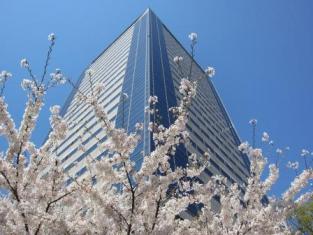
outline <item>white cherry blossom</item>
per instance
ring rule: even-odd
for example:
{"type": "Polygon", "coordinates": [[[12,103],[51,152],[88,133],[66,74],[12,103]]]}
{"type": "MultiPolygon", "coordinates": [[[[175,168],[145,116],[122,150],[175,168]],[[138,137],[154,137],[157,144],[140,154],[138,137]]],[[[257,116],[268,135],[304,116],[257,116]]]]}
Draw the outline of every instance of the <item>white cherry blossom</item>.
{"type": "Polygon", "coordinates": [[[52,33],[48,35],[48,40],[52,42],[55,41],[56,37],[54,33],[52,33]]]}
{"type": "Polygon", "coordinates": [[[267,132],[263,132],[262,137],[262,142],[269,142],[270,140],[269,134],[267,132]]]}
{"type": "Polygon", "coordinates": [[[20,64],[22,68],[26,68],[29,67],[29,61],[28,63],[27,58],[26,60],[25,58],[21,60],[20,63],[20,64]]]}
{"type": "MultiPolygon", "coordinates": [[[[8,148],[0,156],[0,187],[6,190],[8,196],[0,198],[0,234],[176,234],[215,234],[219,235],[230,234],[292,234],[287,221],[292,210],[312,197],[312,189],[307,189],[308,182],[313,179],[313,172],[311,168],[303,171],[294,179],[290,186],[279,198],[268,197],[265,204],[264,199],[279,177],[279,168],[275,165],[270,163],[268,176],[263,181],[263,174],[267,161],[260,148],[251,148],[248,142],[241,143],[238,149],[250,159],[249,175],[241,184],[231,182],[227,177],[216,174],[210,178],[205,172],[215,158],[214,154],[209,151],[202,155],[188,154],[188,166],[179,167],[172,163],[179,145],[188,141],[189,135],[187,130],[188,114],[192,100],[196,95],[198,81],[181,78],[179,90],[181,96],[177,107],[171,107],[176,119],[169,126],[165,126],[151,120],[147,123],[136,123],[134,132],[129,132],[121,128],[116,128],[100,101],[97,94],[79,94],[79,101],[89,107],[107,139],[104,143],[97,140],[97,151],[103,153],[108,150],[108,155],[96,160],[88,153],[84,142],[85,134],[81,134],[78,149],[86,155],[86,174],[81,178],[64,172],[58,158],[58,145],[66,140],[69,124],[60,116],[61,106],[50,107],[50,118],[51,132],[43,145],[37,147],[31,140],[47,89],[46,84],[37,87],[34,81],[26,80],[22,82],[24,88],[33,90],[28,97],[23,117],[18,129],[9,112],[4,97],[0,97],[0,135],[6,139],[8,148]],[[136,160],[132,156],[142,139],[142,128],[147,125],[155,146],[151,152],[141,152],[136,160]],[[191,216],[186,209],[189,205],[198,205],[197,216],[191,216]],[[138,158],[142,166],[138,166],[138,158]]],[[[148,99],[150,105],[154,105],[159,101],[155,95],[148,99]]],[[[298,169],[300,164],[289,162],[288,167],[298,169]]],[[[52,76],[59,81],[61,72],[57,70],[52,76]]],[[[87,75],[92,79],[93,73],[86,70],[87,75]]],[[[194,42],[198,36],[194,35],[189,38],[194,42]]],[[[29,67],[28,62],[23,61],[23,67],[29,67]]],[[[256,125],[256,119],[252,120],[251,125],[256,125]]],[[[96,90],[103,89],[95,84],[96,90]]],[[[309,151],[302,151],[306,157],[309,151]]]]}
{"type": "Polygon", "coordinates": [[[197,41],[198,35],[196,33],[192,32],[193,33],[190,33],[188,37],[189,37],[189,38],[193,43],[197,41]]]}
{"type": "Polygon", "coordinates": [[[12,74],[9,72],[5,70],[2,70],[0,73],[0,83],[7,80],[7,79],[12,77],[12,74]]]}
{"type": "Polygon", "coordinates": [[[207,67],[207,69],[205,69],[205,72],[208,77],[211,78],[215,76],[215,69],[212,67],[207,67]]]}

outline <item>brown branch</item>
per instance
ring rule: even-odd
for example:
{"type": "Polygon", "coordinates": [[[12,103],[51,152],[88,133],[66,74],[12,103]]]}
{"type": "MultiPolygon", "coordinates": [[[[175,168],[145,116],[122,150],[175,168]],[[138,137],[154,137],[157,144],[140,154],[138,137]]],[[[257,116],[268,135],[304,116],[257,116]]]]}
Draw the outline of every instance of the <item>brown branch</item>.
{"type": "MultiPolygon", "coordinates": [[[[52,207],[50,206],[59,201],[73,192],[73,191],[66,193],[63,195],[59,197],[52,201],[48,202],[47,206],[45,210],[46,213],[48,213],[50,208],[52,207]]],[[[42,221],[41,221],[38,226],[34,234],[37,235],[39,234],[40,229],[42,225],[42,221]]]]}
{"type": "MultiPolygon", "coordinates": [[[[9,180],[6,175],[5,175],[3,171],[0,172],[1,174],[5,179],[9,186],[12,193],[17,201],[18,202],[20,202],[20,199],[18,195],[17,188],[14,188],[11,184],[9,180]]],[[[26,222],[26,216],[24,212],[22,212],[21,215],[23,217],[25,230],[28,235],[29,233],[29,228],[27,223],[26,222]]]]}
{"type": "Polygon", "coordinates": [[[15,189],[11,184],[11,183],[3,171],[0,171],[1,175],[3,176],[7,183],[9,187],[11,192],[12,192],[16,199],[17,200],[19,201],[18,195],[16,195],[15,189]]]}
{"type": "Polygon", "coordinates": [[[67,193],[66,193],[63,195],[54,200],[49,202],[47,206],[45,211],[48,212],[52,204],[56,203],[57,202],[67,196],[71,194],[72,193],[74,192],[72,191],[67,193]]]}
{"type": "Polygon", "coordinates": [[[154,219],[153,226],[152,224],[152,229],[151,230],[153,231],[155,227],[156,223],[160,208],[161,202],[161,198],[162,200],[161,195],[160,197],[157,201],[155,214],[154,219]]]}
{"type": "Polygon", "coordinates": [[[128,223],[128,226],[127,235],[131,234],[132,224],[132,218],[134,213],[135,205],[135,191],[130,178],[129,173],[126,168],[126,165],[124,161],[123,164],[126,176],[127,176],[128,182],[130,186],[132,205],[131,206],[131,214],[130,223],[128,223]]]}
{"type": "MultiPolygon", "coordinates": [[[[46,207],[45,212],[48,213],[50,208],[51,208],[51,204],[52,205],[65,197],[72,193],[73,191],[66,193],[61,196],[57,198],[52,201],[48,202],[46,207]]],[[[40,229],[42,225],[42,221],[41,221],[38,226],[34,234],[37,235],[39,234],[40,229]]],[[[53,178],[52,191],[53,193],[55,186],[55,178],[53,178]]],[[[56,160],[55,162],[55,166],[57,166],[58,165],[58,161],[56,160]]],[[[54,174],[56,171],[57,170],[54,170],[54,174]]]]}
{"type": "Polygon", "coordinates": [[[112,205],[110,206],[113,211],[125,222],[128,227],[129,225],[126,218],[124,217],[122,213],[117,210],[117,209],[112,205]]]}
{"type": "Polygon", "coordinates": [[[49,62],[49,61],[51,57],[52,50],[55,43],[54,40],[52,40],[48,50],[45,63],[43,73],[41,77],[40,86],[44,81],[44,79],[46,75],[49,62]]]}

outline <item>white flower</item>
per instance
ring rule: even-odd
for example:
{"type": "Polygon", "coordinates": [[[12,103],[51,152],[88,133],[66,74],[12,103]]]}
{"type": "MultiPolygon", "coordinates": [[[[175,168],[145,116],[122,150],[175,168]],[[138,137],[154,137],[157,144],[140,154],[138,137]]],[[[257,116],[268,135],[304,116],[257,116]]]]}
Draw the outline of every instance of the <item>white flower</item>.
{"type": "Polygon", "coordinates": [[[23,58],[25,59],[22,59],[20,62],[21,67],[24,68],[28,68],[29,66],[29,61],[28,63],[27,59],[23,58]]]}
{"type": "Polygon", "coordinates": [[[250,125],[255,126],[257,124],[257,120],[255,119],[251,119],[249,122],[250,125]]]}
{"type": "Polygon", "coordinates": [[[123,95],[123,99],[126,100],[129,98],[128,94],[126,93],[121,94],[123,95]]]}
{"type": "Polygon", "coordinates": [[[30,89],[33,87],[34,83],[34,82],[28,79],[23,79],[21,83],[21,87],[25,90],[30,89]]]}
{"type": "Polygon", "coordinates": [[[286,201],[292,200],[295,195],[310,182],[308,181],[313,178],[313,171],[311,170],[304,170],[300,175],[296,177],[289,188],[283,195],[283,200],[286,201]]]}
{"type": "Polygon", "coordinates": [[[55,105],[51,107],[50,108],[50,112],[54,115],[56,115],[60,113],[60,111],[61,107],[59,105],[55,105]]]}
{"type": "Polygon", "coordinates": [[[193,43],[197,41],[197,34],[193,32],[194,33],[190,33],[188,37],[189,37],[189,38],[193,43]]]}
{"type": "Polygon", "coordinates": [[[250,152],[250,155],[255,158],[261,158],[262,156],[262,150],[257,148],[256,149],[252,149],[250,152]]]}
{"type": "Polygon", "coordinates": [[[299,168],[299,162],[295,161],[297,162],[292,162],[288,161],[287,166],[289,168],[296,170],[299,168]]]}
{"type": "Polygon", "coordinates": [[[11,73],[4,70],[2,72],[1,70],[0,77],[0,82],[6,81],[8,78],[12,77],[12,74],[11,73]]]}
{"type": "MultiPolygon", "coordinates": [[[[0,136],[5,135],[6,131],[5,127],[2,125],[0,125],[0,136]]],[[[3,154],[1,151],[0,158],[3,158],[3,154]]]]}
{"type": "Polygon", "coordinates": [[[178,64],[183,61],[183,57],[181,56],[175,56],[173,60],[174,62],[174,63],[178,64]]]}
{"type": "Polygon", "coordinates": [[[150,107],[148,106],[146,106],[144,110],[145,114],[146,113],[150,112],[150,107]]]}
{"type": "Polygon", "coordinates": [[[208,152],[205,152],[203,155],[204,159],[207,161],[209,161],[211,156],[210,155],[208,152]]]}
{"type": "Polygon", "coordinates": [[[215,74],[215,69],[212,67],[207,67],[207,69],[205,69],[205,73],[208,77],[212,78],[215,74]]]}
{"type": "MultiPolygon", "coordinates": [[[[23,213],[29,217],[26,222],[30,231],[38,227],[38,233],[53,234],[63,234],[69,227],[73,233],[90,234],[124,234],[128,233],[139,234],[149,233],[162,234],[166,233],[189,234],[242,234],[246,233],[257,234],[291,234],[287,221],[296,204],[301,204],[312,197],[312,190],[305,194],[299,195],[313,178],[313,170],[309,169],[299,174],[286,192],[279,198],[269,197],[265,205],[261,199],[269,192],[279,175],[279,169],[272,163],[269,167],[269,175],[264,182],[263,172],[266,161],[260,149],[252,149],[247,142],[242,143],[238,148],[250,157],[250,174],[244,182],[233,182],[238,178],[228,177],[221,168],[222,177],[215,174],[211,177],[202,170],[209,166],[211,151],[205,152],[202,157],[188,152],[188,164],[186,168],[178,167],[173,168],[170,163],[182,140],[186,140],[189,136],[187,128],[189,106],[197,88],[197,82],[182,78],[180,89],[183,95],[179,106],[174,108],[176,117],[173,123],[165,127],[156,122],[150,122],[148,129],[153,132],[147,136],[149,140],[151,135],[156,146],[150,151],[140,151],[145,149],[142,145],[142,133],[138,129],[142,128],[143,123],[137,123],[135,132],[129,133],[121,128],[116,128],[101,101],[94,93],[85,98],[83,94],[78,94],[79,102],[92,107],[102,133],[98,136],[89,136],[89,130],[95,132],[99,127],[87,124],[76,130],[72,129],[78,136],[74,142],[68,143],[70,148],[65,152],[58,148],[67,138],[68,123],[77,127],[79,121],[74,121],[70,118],[63,119],[60,115],[60,106],[51,107],[50,123],[52,128],[47,141],[41,147],[31,143],[31,134],[35,127],[38,115],[43,103],[43,94],[28,102],[20,128],[17,129],[4,101],[4,97],[0,97],[0,135],[4,135],[8,142],[8,149],[0,154],[0,186],[11,192],[12,197],[0,197],[0,233],[17,234],[25,234],[25,220],[19,216],[23,213]],[[189,219],[185,219],[186,206],[194,203],[204,204],[200,214],[189,219]],[[77,157],[70,159],[56,157],[78,150],[84,159],[77,157]],[[136,209],[130,210],[130,200],[134,193],[138,196],[134,203],[136,209]],[[88,173],[87,177],[77,178],[84,172],[76,170],[84,166],[88,173]],[[75,181],[69,188],[64,181],[69,178],[75,181]],[[57,201],[48,212],[45,205],[57,201]],[[74,165],[77,166],[65,174],[63,167],[68,169],[74,165]],[[217,211],[213,199],[220,201],[217,211]],[[155,224],[153,232],[150,225],[151,221],[155,224]],[[182,215],[183,220],[177,220],[177,215],[182,215]],[[15,158],[21,152],[18,163],[15,158]],[[21,200],[13,196],[17,192],[21,200]],[[39,226],[37,218],[41,218],[39,226]],[[196,175],[199,180],[193,180],[196,175]],[[10,182],[15,184],[10,188],[10,182]],[[301,196],[295,201],[295,196],[301,196]]],[[[35,81],[23,80],[23,86],[36,88],[35,81]]],[[[298,169],[299,163],[288,162],[288,167],[298,169]]],[[[52,76],[58,80],[62,74],[58,69],[52,76]]],[[[157,102],[157,97],[153,96],[148,99],[151,104],[157,102]]],[[[95,89],[101,90],[103,85],[95,83],[95,89]]]]}
{"type": "Polygon", "coordinates": [[[226,178],[220,175],[213,175],[211,178],[215,181],[219,182],[223,182],[225,179],[226,178]]]}
{"type": "Polygon", "coordinates": [[[149,103],[153,105],[157,103],[158,101],[158,97],[156,96],[150,96],[148,100],[149,103]]]}
{"type": "Polygon", "coordinates": [[[238,150],[242,152],[247,153],[249,149],[249,145],[247,141],[242,143],[238,146],[238,150]]]}
{"type": "Polygon", "coordinates": [[[301,156],[305,157],[309,155],[310,153],[308,150],[304,149],[302,149],[301,152],[301,156]]]}
{"type": "Polygon", "coordinates": [[[276,152],[278,155],[282,155],[283,153],[282,149],[278,148],[277,147],[276,152]]]}
{"type": "Polygon", "coordinates": [[[149,122],[148,129],[148,130],[152,132],[154,128],[154,123],[153,122],[149,122]]]}
{"type": "Polygon", "coordinates": [[[48,35],[48,40],[52,42],[56,39],[55,35],[56,34],[52,33],[48,35]]]}
{"type": "Polygon", "coordinates": [[[192,86],[191,82],[187,79],[183,78],[181,81],[180,87],[179,88],[179,92],[184,95],[191,94],[193,94],[195,91],[192,86]]]}
{"type": "Polygon", "coordinates": [[[50,73],[51,79],[57,83],[60,84],[64,84],[66,81],[66,79],[62,73],[60,69],[56,69],[56,72],[54,73],[50,73]]]}
{"type": "Polygon", "coordinates": [[[98,83],[95,85],[95,89],[96,93],[101,93],[105,88],[104,84],[102,83],[98,83]]]}
{"type": "Polygon", "coordinates": [[[90,77],[93,75],[94,71],[93,70],[89,68],[89,69],[86,70],[85,73],[86,74],[90,77]]]}
{"type": "Polygon", "coordinates": [[[143,128],[143,123],[137,123],[136,122],[135,127],[137,130],[142,130],[143,128]]]}
{"type": "Polygon", "coordinates": [[[268,133],[267,132],[263,132],[262,137],[262,142],[269,142],[269,138],[270,138],[268,133]]]}
{"type": "Polygon", "coordinates": [[[269,145],[274,145],[274,141],[272,139],[269,143],[269,145]]]}
{"type": "MultiPolygon", "coordinates": [[[[6,129],[4,125],[2,123],[0,126],[0,136],[7,134],[6,133],[6,129]]],[[[0,152],[0,158],[3,158],[3,152],[0,152]]]]}

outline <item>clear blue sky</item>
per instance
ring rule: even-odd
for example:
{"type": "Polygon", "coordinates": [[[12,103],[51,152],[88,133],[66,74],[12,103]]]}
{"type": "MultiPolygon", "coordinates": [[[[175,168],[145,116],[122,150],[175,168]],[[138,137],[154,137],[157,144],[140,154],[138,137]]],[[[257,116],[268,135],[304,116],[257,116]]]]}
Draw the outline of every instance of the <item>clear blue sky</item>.
{"type": "MultiPolygon", "coordinates": [[[[75,81],[83,69],[139,15],[150,6],[182,44],[188,47],[187,35],[191,32],[197,32],[199,41],[196,54],[197,60],[201,66],[212,65],[217,71],[214,82],[242,140],[251,140],[251,129],[247,122],[254,117],[258,119],[257,135],[259,140],[262,130],[268,131],[275,142],[275,147],[291,146],[291,151],[283,158],[282,175],[273,193],[279,194],[287,185],[294,173],[283,166],[287,160],[301,160],[299,153],[303,147],[313,151],[313,76],[313,1],[309,0],[298,1],[294,0],[240,0],[236,1],[214,0],[181,1],[177,0],[139,0],[93,0],[88,1],[78,0],[55,1],[33,0],[24,1],[10,0],[0,0],[0,70],[10,70],[14,76],[7,86],[5,94],[12,115],[16,121],[20,122],[25,101],[25,95],[19,84],[26,74],[19,66],[20,59],[27,57],[34,68],[35,73],[40,74],[48,46],[47,35],[54,31],[57,36],[57,43],[50,69],[61,68],[68,77],[75,81]]],[[[51,90],[46,99],[46,104],[33,138],[38,145],[48,133],[49,123],[47,118],[49,105],[63,104],[70,91],[69,86],[51,90]]],[[[269,156],[271,162],[275,155],[273,151],[269,156]]],[[[265,151],[268,155],[270,151],[268,147],[265,151]]],[[[262,146],[260,140],[257,145],[262,146]]]]}

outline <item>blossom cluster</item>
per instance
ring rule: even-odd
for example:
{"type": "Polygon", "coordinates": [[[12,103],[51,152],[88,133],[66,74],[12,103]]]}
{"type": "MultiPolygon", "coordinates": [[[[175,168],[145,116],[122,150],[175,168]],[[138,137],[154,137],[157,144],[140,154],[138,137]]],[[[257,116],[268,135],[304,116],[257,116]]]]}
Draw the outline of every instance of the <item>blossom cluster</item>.
{"type": "Polygon", "coordinates": [[[190,33],[188,37],[189,37],[189,39],[193,42],[191,43],[195,43],[196,42],[198,37],[197,33],[193,33],[195,32],[191,33],[190,33]]]}
{"type": "Polygon", "coordinates": [[[268,133],[267,132],[263,132],[262,137],[262,142],[269,142],[270,141],[270,137],[268,133]]]}
{"type": "Polygon", "coordinates": [[[181,56],[175,56],[173,60],[174,62],[174,63],[178,64],[182,62],[183,61],[183,57],[181,56]]]}
{"type": "Polygon", "coordinates": [[[297,162],[292,162],[288,161],[287,166],[289,168],[296,170],[299,168],[299,162],[295,161],[297,162]]]}
{"type": "Polygon", "coordinates": [[[2,72],[1,70],[0,77],[0,83],[4,82],[5,81],[9,78],[12,77],[12,74],[9,72],[5,70],[3,70],[2,72]]]}
{"type": "Polygon", "coordinates": [[[306,149],[302,149],[301,152],[301,156],[305,157],[310,155],[310,152],[306,149]]]}
{"type": "Polygon", "coordinates": [[[20,63],[20,64],[22,68],[26,68],[29,67],[29,63],[27,59],[25,58],[21,60],[20,63]]]}
{"type": "Polygon", "coordinates": [[[208,67],[205,71],[206,75],[210,78],[212,78],[215,74],[215,69],[212,67],[208,67]]]}
{"type": "Polygon", "coordinates": [[[51,76],[52,81],[58,84],[63,84],[67,81],[66,80],[60,69],[56,69],[56,71],[52,73],[50,73],[50,78],[51,76]]]}
{"type": "MultiPolygon", "coordinates": [[[[293,208],[312,197],[311,190],[297,197],[301,191],[313,178],[313,169],[307,169],[297,176],[285,193],[279,199],[265,197],[279,177],[279,168],[273,164],[269,164],[269,174],[265,180],[261,178],[267,162],[262,149],[251,147],[248,142],[241,143],[237,148],[250,159],[250,176],[243,185],[232,183],[224,176],[216,175],[200,180],[210,163],[211,152],[205,152],[202,157],[192,153],[188,156],[188,163],[186,167],[176,166],[177,148],[188,141],[189,135],[187,130],[188,112],[196,93],[199,81],[181,77],[179,89],[180,95],[178,106],[170,109],[175,115],[175,120],[167,127],[153,119],[157,112],[150,112],[152,121],[148,124],[151,137],[154,142],[154,149],[150,152],[142,152],[141,168],[132,157],[142,137],[143,123],[137,123],[133,132],[114,126],[99,99],[99,95],[104,89],[103,84],[92,84],[93,71],[88,69],[85,73],[90,80],[92,93],[87,95],[77,90],[78,101],[89,106],[106,136],[106,141],[97,140],[97,149],[102,153],[108,153],[98,160],[88,154],[83,143],[83,133],[80,137],[81,141],[79,149],[85,156],[87,173],[81,178],[65,173],[58,159],[58,145],[66,139],[70,123],[61,117],[61,107],[56,105],[50,108],[50,119],[51,131],[45,143],[38,148],[32,143],[31,136],[43,105],[43,100],[47,86],[36,80],[25,79],[22,83],[23,88],[30,91],[21,123],[18,129],[8,111],[4,98],[0,96],[0,135],[5,137],[8,143],[8,150],[0,157],[0,188],[4,188],[8,194],[0,199],[0,234],[219,234],[292,234],[287,219],[293,208]],[[188,211],[188,207],[196,208],[196,215],[192,216],[188,211]],[[66,184],[70,179],[73,184],[66,184]]],[[[65,79],[60,70],[56,70],[47,85],[62,83],[65,79]]],[[[158,96],[150,96],[148,101],[153,110],[158,104],[158,96]]],[[[33,77],[28,60],[22,60],[21,65],[28,70],[31,78],[33,77]]],[[[265,142],[270,142],[269,135],[265,131],[261,139],[265,142]]],[[[194,44],[197,39],[197,34],[193,33],[188,36],[194,44]]],[[[206,76],[214,76],[215,70],[209,67],[206,76]]],[[[299,163],[288,163],[290,168],[298,169],[299,163]]],[[[48,40],[54,43],[55,35],[49,34],[48,40]]],[[[178,56],[174,61],[179,66],[181,60],[178,56]]],[[[255,126],[257,122],[254,118],[249,124],[255,126]]],[[[5,71],[0,76],[9,78],[5,71]]],[[[277,154],[283,154],[282,149],[277,149],[277,154]]],[[[309,151],[302,151],[303,156],[307,156],[309,151]]],[[[121,94],[126,100],[128,95],[121,94]]]]}

